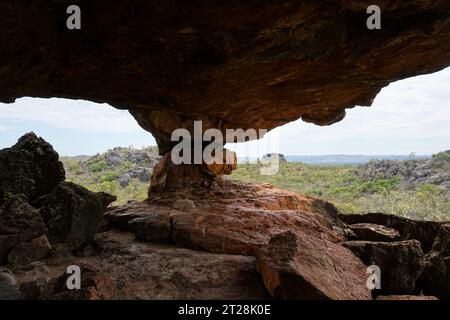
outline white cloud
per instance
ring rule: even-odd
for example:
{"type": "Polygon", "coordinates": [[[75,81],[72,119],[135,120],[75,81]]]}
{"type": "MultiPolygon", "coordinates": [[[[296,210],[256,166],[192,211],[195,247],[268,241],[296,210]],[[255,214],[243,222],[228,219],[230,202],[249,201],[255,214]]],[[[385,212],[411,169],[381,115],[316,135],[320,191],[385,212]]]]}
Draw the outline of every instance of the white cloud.
{"type": "Polygon", "coordinates": [[[383,89],[377,97],[371,107],[358,107],[347,110],[347,116],[343,121],[327,127],[322,127],[306,123],[300,120],[275,129],[269,134],[275,133],[280,136],[280,149],[283,154],[329,154],[336,153],[359,154],[408,154],[412,152],[428,154],[450,148],[450,67],[440,72],[434,74],[420,76],[396,82],[383,89]]]}
{"type": "Polygon", "coordinates": [[[83,100],[72,100],[56,98],[46,99],[25,97],[18,99],[12,104],[4,104],[0,103],[0,122],[13,121],[27,121],[36,122],[59,128],[70,129],[76,129],[89,132],[138,132],[142,130],[128,111],[116,109],[107,104],[99,104],[83,100]]]}

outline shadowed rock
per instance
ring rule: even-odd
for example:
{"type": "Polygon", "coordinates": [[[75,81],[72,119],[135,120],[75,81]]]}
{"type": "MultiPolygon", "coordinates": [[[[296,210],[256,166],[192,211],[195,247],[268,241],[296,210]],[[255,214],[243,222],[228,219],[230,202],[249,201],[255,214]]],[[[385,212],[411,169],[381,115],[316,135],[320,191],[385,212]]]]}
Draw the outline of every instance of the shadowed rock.
{"type": "Polygon", "coordinates": [[[423,252],[425,253],[429,252],[443,223],[431,221],[421,221],[413,220],[389,214],[377,213],[370,213],[366,214],[340,214],[339,218],[349,225],[363,223],[368,223],[382,225],[397,230],[401,236],[401,240],[409,240],[414,239],[420,242],[423,252]]]}
{"type": "Polygon", "coordinates": [[[0,207],[0,265],[5,264],[12,249],[16,246],[46,234],[46,227],[38,211],[27,203],[25,196],[19,195],[15,195],[5,200],[5,201],[0,207]]]}
{"type": "Polygon", "coordinates": [[[95,235],[103,213],[108,205],[117,198],[104,193],[96,194],[80,186],[67,182],[61,182],[53,191],[52,193],[39,199],[40,212],[47,226],[50,239],[57,242],[66,242],[73,249],[79,249],[84,245],[92,241],[95,235]]]}
{"type": "Polygon", "coordinates": [[[397,230],[380,225],[364,223],[359,224],[353,224],[348,226],[350,230],[355,233],[359,240],[372,241],[392,242],[393,241],[400,240],[400,234],[397,230]]]}
{"type": "Polygon", "coordinates": [[[59,160],[59,154],[44,139],[37,137],[33,132],[23,135],[16,144],[10,148],[0,150],[0,196],[6,193],[17,194],[24,194],[31,200],[40,196],[50,193],[57,184],[65,179],[65,172],[62,164],[59,160]]]}
{"type": "Polygon", "coordinates": [[[426,256],[426,261],[425,268],[418,281],[418,286],[424,293],[434,295],[442,299],[450,300],[450,224],[444,224],[442,227],[435,241],[432,249],[426,256]]]}
{"type": "Polygon", "coordinates": [[[367,265],[375,265],[379,267],[381,272],[381,289],[376,290],[376,294],[391,295],[413,294],[416,287],[416,281],[425,266],[424,256],[419,243],[416,239],[398,242],[381,242],[359,241],[348,241],[341,244],[352,251],[367,265]]]}

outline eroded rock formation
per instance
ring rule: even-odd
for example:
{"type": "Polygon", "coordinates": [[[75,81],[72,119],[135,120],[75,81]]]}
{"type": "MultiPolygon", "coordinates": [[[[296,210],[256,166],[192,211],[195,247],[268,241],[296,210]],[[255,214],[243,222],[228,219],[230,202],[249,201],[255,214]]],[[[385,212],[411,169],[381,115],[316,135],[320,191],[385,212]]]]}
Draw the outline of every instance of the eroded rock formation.
{"type": "MultiPolygon", "coordinates": [[[[0,199],[0,299],[295,299],[350,299],[367,300],[381,293],[387,296],[380,299],[426,299],[409,295],[421,293],[448,300],[449,225],[415,221],[379,214],[341,217],[334,206],[324,201],[281,190],[270,186],[224,180],[219,184],[214,184],[207,188],[193,188],[190,192],[168,191],[153,194],[144,202],[132,201],[123,206],[107,208],[114,197],[103,193],[94,193],[72,183],[62,181],[49,193],[32,201],[22,194],[2,193],[0,199]],[[375,263],[381,268],[382,290],[372,292],[368,286],[367,265],[375,263]],[[81,290],[69,290],[66,284],[68,265],[81,267],[81,290]],[[420,246],[431,242],[432,247],[425,257],[420,246]],[[357,224],[346,225],[342,220],[356,220],[357,224]]],[[[37,139],[38,144],[27,152],[47,158],[46,153],[57,154],[43,139],[37,139]]],[[[19,176],[12,183],[29,185],[34,176],[19,176]]],[[[18,150],[5,149],[0,154],[16,155],[18,150]]],[[[34,134],[28,134],[20,140],[36,138],[34,134]]],[[[61,172],[57,165],[54,172],[61,172]]]]}
{"type": "Polygon", "coordinates": [[[380,89],[391,82],[416,75],[438,71],[450,64],[450,3],[446,0],[381,0],[377,2],[382,11],[382,30],[370,30],[366,27],[367,9],[371,2],[340,0],[322,2],[310,0],[294,1],[207,1],[193,2],[178,0],[155,1],[139,0],[127,1],[121,0],[77,1],[82,11],[82,30],[68,30],[66,9],[74,1],[28,1],[0,2],[0,102],[12,102],[21,96],[78,98],[109,103],[115,107],[129,110],[143,128],[151,132],[157,140],[161,154],[165,154],[172,149],[171,134],[177,127],[192,130],[194,120],[203,120],[203,131],[213,127],[220,130],[241,128],[270,129],[300,118],[319,125],[328,125],[344,119],[346,109],[356,105],[369,106],[380,89]]]}

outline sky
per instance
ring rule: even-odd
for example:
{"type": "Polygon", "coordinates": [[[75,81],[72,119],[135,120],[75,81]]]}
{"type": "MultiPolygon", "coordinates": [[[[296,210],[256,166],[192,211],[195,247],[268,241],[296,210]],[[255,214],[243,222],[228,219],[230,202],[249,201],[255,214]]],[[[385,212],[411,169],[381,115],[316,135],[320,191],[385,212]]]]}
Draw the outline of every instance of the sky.
{"type": "MultiPolygon", "coordinates": [[[[287,124],[268,133],[262,141],[227,147],[238,152],[240,156],[256,156],[270,152],[278,152],[288,155],[325,155],[329,154],[368,155],[407,155],[413,152],[419,155],[426,155],[450,149],[450,67],[437,73],[410,78],[393,83],[381,91],[371,107],[359,107],[348,109],[346,119],[336,124],[325,127],[305,123],[300,120],[287,124]]],[[[56,98],[44,99],[26,97],[17,99],[13,104],[0,104],[0,148],[10,147],[25,133],[32,131],[47,140],[62,156],[91,155],[105,151],[116,146],[131,146],[139,148],[156,144],[151,134],[143,130],[126,110],[118,110],[106,104],[98,104],[81,100],[69,100],[56,98]]]]}

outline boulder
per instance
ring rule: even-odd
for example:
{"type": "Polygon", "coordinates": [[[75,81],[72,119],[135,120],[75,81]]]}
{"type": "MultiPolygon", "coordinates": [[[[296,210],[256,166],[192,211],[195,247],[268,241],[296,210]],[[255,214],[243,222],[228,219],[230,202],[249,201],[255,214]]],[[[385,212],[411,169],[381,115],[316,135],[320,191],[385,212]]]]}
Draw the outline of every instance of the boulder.
{"type": "Polygon", "coordinates": [[[25,196],[21,195],[14,195],[5,200],[0,206],[0,265],[7,263],[7,258],[12,249],[19,244],[24,243],[41,236],[46,233],[46,227],[38,210],[28,204],[25,196]]]}
{"type": "Polygon", "coordinates": [[[425,268],[418,281],[418,286],[425,294],[434,295],[442,299],[450,300],[450,224],[444,224],[442,227],[437,237],[430,253],[426,254],[426,261],[425,268]]]}
{"type": "Polygon", "coordinates": [[[80,249],[83,245],[92,241],[97,231],[97,227],[108,204],[116,199],[114,196],[108,196],[104,193],[97,194],[77,185],[67,182],[61,182],[53,191],[52,193],[39,199],[40,212],[47,226],[50,240],[56,242],[66,242],[73,249],[80,249]]]}
{"type": "Polygon", "coordinates": [[[318,300],[366,300],[371,299],[371,293],[366,284],[367,275],[366,271],[367,267],[349,250],[341,246],[322,239],[303,234],[299,235],[289,231],[274,236],[270,240],[269,244],[260,251],[258,255],[257,269],[261,274],[266,287],[275,299],[318,300]]]}
{"type": "Polygon", "coordinates": [[[395,229],[379,225],[367,223],[361,223],[357,224],[349,225],[349,229],[354,232],[359,240],[372,241],[390,242],[400,240],[400,233],[395,229]]]}
{"type": "Polygon", "coordinates": [[[65,172],[62,164],[59,160],[59,156],[52,146],[43,139],[31,132],[22,136],[16,144],[10,148],[0,150],[0,198],[5,194],[23,194],[30,199],[34,199],[43,195],[50,193],[57,184],[65,179],[65,172]]]}
{"type": "Polygon", "coordinates": [[[417,240],[407,240],[409,241],[391,242],[350,241],[342,243],[343,246],[349,249],[360,258],[366,265],[375,265],[379,267],[381,272],[381,289],[375,291],[376,294],[385,295],[406,295],[413,294],[416,286],[416,281],[423,270],[425,263],[424,256],[419,243],[417,240]]]}
{"type": "Polygon", "coordinates": [[[379,213],[369,213],[367,214],[353,214],[349,215],[345,214],[340,214],[339,217],[342,221],[349,225],[363,223],[368,223],[382,225],[397,230],[400,234],[402,240],[417,240],[421,243],[422,250],[426,253],[430,251],[436,237],[442,225],[441,222],[413,220],[394,215],[379,213]]]}
{"type": "Polygon", "coordinates": [[[46,236],[43,235],[28,242],[23,242],[16,246],[12,250],[8,256],[8,261],[9,265],[16,267],[25,265],[34,262],[39,261],[47,257],[51,252],[52,248],[46,236]]]}
{"type": "Polygon", "coordinates": [[[155,194],[145,202],[135,202],[108,212],[104,215],[113,223],[128,230],[132,226],[131,231],[135,233],[142,239],[148,238],[154,241],[154,235],[164,234],[163,239],[167,239],[165,235],[169,231],[173,242],[183,247],[218,253],[250,255],[256,255],[261,246],[265,246],[273,235],[290,230],[326,239],[332,242],[339,242],[345,240],[344,227],[337,218],[336,209],[329,203],[272,187],[240,182],[225,180],[221,186],[216,189],[205,189],[199,194],[172,193],[162,194],[155,194]],[[195,203],[195,207],[179,206],[181,200],[188,198],[195,203]],[[146,217],[149,219],[140,219],[128,225],[129,220],[146,217]],[[143,230],[149,230],[151,234],[143,235],[143,230]]]}

